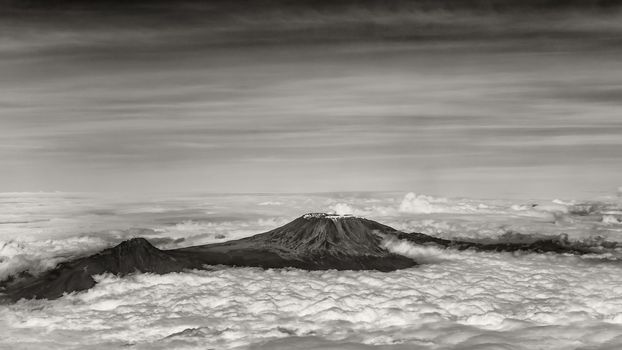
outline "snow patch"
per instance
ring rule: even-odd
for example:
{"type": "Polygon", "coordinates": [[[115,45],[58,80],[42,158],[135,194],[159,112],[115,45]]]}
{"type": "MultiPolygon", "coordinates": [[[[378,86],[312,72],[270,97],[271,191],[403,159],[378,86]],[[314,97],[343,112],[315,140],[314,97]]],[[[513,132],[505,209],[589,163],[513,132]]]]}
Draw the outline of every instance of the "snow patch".
{"type": "Polygon", "coordinates": [[[309,213],[302,216],[306,219],[321,218],[335,219],[346,218],[352,218],[356,216],[349,214],[324,213],[309,213]]]}

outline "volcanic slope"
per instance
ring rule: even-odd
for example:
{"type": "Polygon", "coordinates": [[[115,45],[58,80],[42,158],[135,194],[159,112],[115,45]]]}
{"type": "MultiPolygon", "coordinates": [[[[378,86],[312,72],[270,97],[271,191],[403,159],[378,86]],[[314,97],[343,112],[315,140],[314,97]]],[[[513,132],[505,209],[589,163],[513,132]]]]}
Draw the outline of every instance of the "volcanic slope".
{"type": "Polygon", "coordinates": [[[148,272],[161,274],[195,268],[200,269],[210,265],[245,266],[268,268],[279,268],[290,267],[311,270],[337,269],[342,270],[369,270],[390,271],[415,266],[416,262],[410,258],[392,253],[381,247],[382,235],[394,235],[398,232],[390,227],[370,220],[351,216],[341,216],[325,214],[307,214],[283,226],[268,232],[238,240],[172,250],[159,250],[143,238],[135,238],[93,255],[60,264],[55,268],[38,276],[23,276],[19,278],[11,278],[0,283],[0,292],[7,298],[14,301],[24,298],[39,298],[56,299],[65,293],[89,289],[96,283],[92,276],[106,272],[122,276],[134,272],[148,272]]]}
{"type": "Polygon", "coordinates": [[[180,260],[154,247],[145,238],[133,238],[93,255],[60,264],[53,269],[38,276],[28,276],[20,278],[10,278],[0,283],[1,292],[10,299],[15,301],[24,298],[40,298],[53,299],[61,297],[64,293],[89,289],[96,283],[92,276],[106,272],[121,275],[125,275],[136,271],[162,274],[170,272],[181,271],[188,265],[188,261],[180,260]]]}
{"type": "Polygon", "coordinates": [[[540,253],[545,252],[580,254],[594,253],[593,249],[554,239],[542,240],[527,244],[521,243],[505,243],[485,244],[472,242],[446,240],[419,233],[405,233],[374,221],[358,217],[315,213],[302,216],[283,226],[267,232],[238,240],[171,250],[159,250],[143,238],[134,238],[90,256],[62,263],[53,269],[36,276],[25,273],[0,282],[0,297],[11,300],[38,298],[56,299],[66,293],[88,289],[95,285],[94,274],[110,273],[122,276],[134,272],[148,272],[160,274],[182,271],[186,269],[204,269],[211,265],[245,266],[267,268],[283,268],[288,267],[312,270],[377,270],[386,272],[416,266],[416,262],[410,258],[390,252],[381,243],[386,236],[406,240],[416,244],[461,250],[469,249],[479,251],[520,251],[540,253]]]}
{"type": "Polygon", "coordinates": [[[174,255],[191,256],[205,264],[212,265],[220,264],[238,266],[255,266],[267,268],[292,267],[311,270],[336,269],[341,270],[371,270],[388,271],[415,266],[415,262],[409,258],[391,253],[381,246],[384,235],[396,235],[398,231],[390,227],[364,218],[317,213],[304,215],[285,225],[271,231],[235,241],[192,247],[171,251],[174,255]]]}

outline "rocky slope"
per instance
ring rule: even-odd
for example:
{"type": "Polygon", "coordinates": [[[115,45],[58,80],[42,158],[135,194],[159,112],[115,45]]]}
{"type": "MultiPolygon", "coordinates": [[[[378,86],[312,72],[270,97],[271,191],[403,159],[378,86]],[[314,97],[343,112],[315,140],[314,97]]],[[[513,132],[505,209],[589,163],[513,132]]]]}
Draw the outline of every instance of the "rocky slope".
{"type": "Polygon", "coordinates": [[[591,249],[561,240],[550,239],[527,243],[504,243],[486,244],[471,242],[446,240],[419,233],[404,233],[374,221],[357,217],[315,213],[304,215],[283,226],[267,232],[246,238],[221,243],[196,246],[173,250],[159,250],[142,238],[135,238],[93,255],[60,264],[55,268],[38,276],[26,275],[0,282],[0,291],[4,298],[15,301],[24,298],[43,298],[52,299],[60,297],[65,293],[88,289],[95,285],[94,275],[105,273],[124,275],[134,272],[148,272],[160,274],[182,271],[186,269],[202,269],[212,265],[245,266],[267,268],[297,268],[311,270],[369,270],[390,271],[416,266],[416,262],[410,258],[389,252],[381,244],[384,237],[391,237],[406,240],[416,244],[461,250],[470,249],[480,251],[504,251],[547,252],[581,254],[592,253],[591,249]]]}
{"type": "Polygon", "coordinates": [[[392,228],[367,219],[349,216],[340,216],[325,214],[307,214],[283,226],[268,232],[239,240],[181,249],[171,252],[179,256],[192,256],[206,264],[212,265],[219,264],[239,266],[255,266],[267,268],[293,267],[311,270],[331,269],[346,270],[371,270],[390,271],[417,265],[412,259],[391,253],[381,247],[382,236],[397,233],[392,228]]]}
{"type": "Polygon", "coordinates": [[[416,262],[409,258],[391,253],[381,247],[381,235],[396,234],[394,229],[370,220],[348,216],[337,216],[325,214],[308,214],[274,230],[239,240],[166,251],[157,249],[143,238],[134,238],[94,255],[60,264],[55,268],[39,276],[31,276],[3,282],[0,286],[5,297],[12,300],[24,298],[57,298],[68,292],[84,290],[92,287],[96,283],[92,276],[106,272],[121,275],[139,271],[162,274],[213,265],[246,266],[269,268],[291,267],[312,270],[332,269],[345,270],[371,270],[388,271],[415,266],[416,262]]]}

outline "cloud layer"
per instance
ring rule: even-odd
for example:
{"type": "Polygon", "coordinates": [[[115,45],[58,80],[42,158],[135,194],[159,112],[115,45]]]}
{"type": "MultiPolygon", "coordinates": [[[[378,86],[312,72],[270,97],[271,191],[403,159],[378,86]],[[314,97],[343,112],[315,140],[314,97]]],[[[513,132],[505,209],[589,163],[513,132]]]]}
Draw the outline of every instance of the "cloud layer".
{"type": "Polygon", "coordinates": [[[271,230],[309,212],[335,212],[370,218],[406,232],[420,232],[447,239],[458,238],[489,242],[504,241],[519,242],[532,241],[539,238],[564,236],[570,240],[596,246],[622,240],[622,204],[617,196],[589,201],[537,200],[525,201],[435,197],[412,193],[341,193],[282,195],[222,195],[152,196],[140,199],[130,199],[123,197],[103,197],[91,194],[41,193],[7,193],[0,196],[0,279],[27,270],[35,274],[64,261],[90,254],[133,237],[145,237],[159,248],[169,249],[236,239],[271,230]]]}
{"type": "MultiPolygon", "coordinates": [[[[0,305],[0,323],[5,334],[0,343],[8,346],[17,340],[33,348],[118,347],[130,344],[137,348],[236,348],[291,348],[306,344],[311,348],[332,347],[403,349],[414,347],[424,349],[457,349],[489,347],[516,349],[531,349],[546,345],[547,349],[594,346],[613,349],[622,345],[622,314],[620,266],[606,263],[592,263],[571,257],[493,254],[434,251],[437,262],[391,273],[342,271],[308,272],[293,270],[228,269],[161,275],[140,274],[121,279],[111,276],[100,276],[98,285],[87,292],[67,296],[55,301],[22,301],[12,306],[0,305]]],[[[411,248],[417,258],[421,256],[416,247],[405,244],[395,249],[408,254],[411,248]]]]}
{"type": "MultiPolygon", "coordinates": [[[[585,258],[549,255],[460,252],[417,246],[402,241],[385,241],[387,249],[412,257],[424,265],[393,273],[241,269],[230,268],[163,275],[138,274],[123,278],[100,276],[98,285],[87,292],[69,295],[54,301],[22,301],[12,305],[0,305],[0,347],[26,347],[36,349],[121,348],[131,345],[139,349],[197,348],[306,349],[344,348],[349,349],[475,349],[486,348],[531,349],[544,346],[548,349],[586,348],[617,349],[622,345],[621,261],[609,259],[620,251],[585,258]]],[[[622,242],[622,204],[616,195],[592,201],[554,200],[526,201],[447,198],[411,193],[333,193],[309,195],[199,195],[141,199],[103,198],[86,194],[13,193],[0,196],[3,219],[0,247],[0,278],[26,269],[34,274],[64,260],[89,253],[131,237],[144,236],[163,249],[226,240],[270,230],[304,213],[331,210],[364,216],[406,231],[420,231],[445,238],[465,237],[486,241],[519,241],[565,233],[570,240],[581,240],[596,245],[606,240],[622,242]]]]}
{"type": "Polygon", "coordinates": [[[0,159],[8,170],[0,174],[0,191],[46,190],[151,192],[155,190],[231,192],[291,192],[365,190],[407,190],[414,187],[425,193],[477,196],[583,195],[619,186],[621,125],[616,109],[620,100],[619,39],[622,33],[618,8],[602,7],[593,2],[561,6],[560,2],[477,1],[421,2],[344,1],[333,4],[268,1],[249,7],[248,2],[184,3],[170,2],[90,3],[55,1],[52,7],[36,1],[19,7],[12,1],[1,3],[0,70],[6,72],[0,84],[0,105],[4,132],[0,137],[0,159]]]}

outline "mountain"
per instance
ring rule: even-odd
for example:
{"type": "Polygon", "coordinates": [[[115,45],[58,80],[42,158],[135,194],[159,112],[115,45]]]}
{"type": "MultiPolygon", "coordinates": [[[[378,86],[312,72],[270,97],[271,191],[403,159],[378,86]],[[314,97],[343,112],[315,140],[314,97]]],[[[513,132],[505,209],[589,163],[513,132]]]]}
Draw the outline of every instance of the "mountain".
{"type": "Polygon", "coordinates": [[[303,216],[283,226],[268,232],[234,241],[179,249],[171,253],[183,256],[193,256],[204,264],[213,265],[220,264],[238,266],[255,266],[267,268],[293,267],[311,270],[336,269],[341,270],[369,270],[390,271],[417,265],[412,259],[391,253],[381,246],[382,235],[395,235],[397,230],[373,221],[358,217],[333,215],[321,213],[312,213],[303,216]]]}
{"type": "Polygon", "coordinates": [[[0,290],[8,300],[16,301],[22,298],[41,298],[54,299],[60,297],[65,293],[89,289],[96,283],[92,276],[104,273],[110,273],[122,276],[134,272],[148,272],[160,274],[182,271],[186,269],[203,269],[213,265],[242,266],[269,268],[297,268],[311,270],[376,270],[385,272],[416,266],[416,262],[410,258],[392,253],[386,250],[381,243],[385,236],[408,241],[420,245],[431,245],[459,250],[469,249],[478,251],[509,252],[519,251],[539,253],[546,252],[578,254],[586,254],[595,252],[593,248],[569,242],[563,239],[543,239],[528,243],[497,243],[489,244],[441,239],[420,233],[405,233],[374,221],[358,217],[316,213],[311,213],[300,217],[285,225],[264,233],[241,239],[222,243],[203,245],[171,250],[159,250],[143,238],[134,238],[90,256],[59,264],[56,268],[37,276],[25,274],[0,282],[0,290]]]}
{"type": "Polygon", "coordinates": [[[189,269],[200,269],[210,265],[245,266],[268,268],[279,268],[290,267],[311,270],[337,269],[342,270],[370,270],[389,271],[415,266],[416,262],[409,258],[394,254],[381,247],[382,235],[396,234],[396,230],[373,221],[357,217],[322,214],[307,214],[283,226],[268,232],[235,241],[197,246],[173,250],[159,250],[143,238],[135,238],[90,256],[63,263],[39,276],[29,276],[0,283],[5,298],[16,301],[22,298],[41,298],[54,299],[60,297],[65,293],[89,289],[96,283],[92,276],[104,273],[110,273],[122,276],[134,272],[148,272],[161,274],[189,269]]]}
{"type": "Polygon", "coordinates": [[[23,298],[41,298],[54,299],[60,297],[66,292],[78,291],[91,288],[96,282],[91,276],[108,272],[120,275],[125,275],[136,271],[158,273],[160,274],[183,270],[187,264],[156,248],[143,238],[134,238],[123,242],[112,248],[106,249],[99,253],[90,256],[59,264],[57,267],[38,276],[32,276],[14,281],[6,281],[4,292],[9,299],[16,300],[23,298]]]}
{"type": "Polygon", "coordinates": [[[615,249],[618,245],[612,242],[600,242],[596,245],[582,242],[571,242],[563,235],[557,237],[543,238],[536,238],[532,241],[528,242],[505,242],[501,241],[494,243],[484,243],[456,240],[448,240],[430,236],[420,233],[406,233],[397,231],[395,234],[396,239],[406,240],[419,245],[434,245],[438,247],[459,250],[472,250],[482,252],[512,252],[535,253],[551,253],[581,255],[602,253],[607,249],[615,249]]]}

